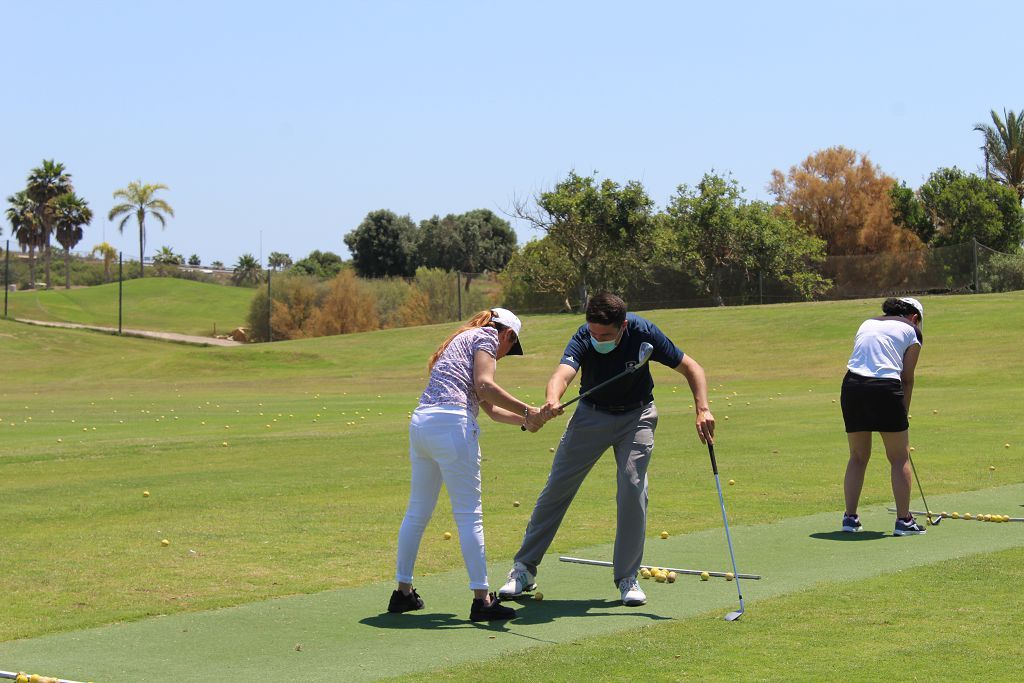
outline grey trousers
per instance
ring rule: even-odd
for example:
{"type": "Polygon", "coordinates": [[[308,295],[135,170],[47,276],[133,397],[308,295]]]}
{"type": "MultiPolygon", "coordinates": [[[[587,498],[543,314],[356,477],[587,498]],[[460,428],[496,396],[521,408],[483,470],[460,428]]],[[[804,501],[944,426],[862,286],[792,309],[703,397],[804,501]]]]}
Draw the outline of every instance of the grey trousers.
{"type": "Polygon", "coordinates": [[[642,408],[624,414],[607,414],[581,403],[572,416],[555,454],[548,480],[535,505],[520,549],[515,558],[536,575],[538,566],[552,542],[568,508],[588,473],[607,449],[613,448],[617,470],[617,526],[613,557],[615,581],[635,577],[641,565],[645,540],[648,497],[647,488],[647,471],[654,444],[654,434],[659,417],[653,402],[642,408]]]}

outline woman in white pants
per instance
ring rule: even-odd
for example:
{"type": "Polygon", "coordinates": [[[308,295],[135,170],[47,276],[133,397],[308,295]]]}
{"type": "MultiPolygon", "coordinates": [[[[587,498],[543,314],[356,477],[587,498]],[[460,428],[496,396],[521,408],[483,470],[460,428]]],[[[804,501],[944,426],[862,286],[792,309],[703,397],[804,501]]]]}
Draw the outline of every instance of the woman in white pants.
{"type": "Polygon", "coordinates": [[[413,587],[413,570],[421,539],[435,507],[442,482],[447,488],[473,595],[470,617],[474,622],[514,618],[515,610],[502,605],[494,594],[489,592],[483,530],[478,414],[480,407],[492,420],[537,431],[543,423],[539,409],[515,398],[495,382],[494,375],[497,361],[506,355],[522,355],[519,339],[521,321],[507,309],[497,308],[479,313],[445,340],[432,355],[428,364],[430,379],[410,422],[410,455],[412,474],[409,504],[399,532],[396,574],[398,588],[392,594],[387,611],[397,613],[423,609],[424,603],[413,587]]]}

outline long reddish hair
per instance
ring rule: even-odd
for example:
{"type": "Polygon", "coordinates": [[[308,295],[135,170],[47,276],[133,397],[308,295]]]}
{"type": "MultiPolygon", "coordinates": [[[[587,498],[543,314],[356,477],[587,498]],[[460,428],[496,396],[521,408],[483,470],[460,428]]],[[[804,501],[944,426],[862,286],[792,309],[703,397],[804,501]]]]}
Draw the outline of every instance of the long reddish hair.
{"type": "Polygon", "coordinates": [[[492,313],[489,309],[476,314],[467,322],[445,339],[429,359],[428,364],[428,374],[433,368],[439,358],[455,337],[468,330],[475,328],[480,328],[489,326],[496,327],[497,324],[491,324],[492,313]]]}

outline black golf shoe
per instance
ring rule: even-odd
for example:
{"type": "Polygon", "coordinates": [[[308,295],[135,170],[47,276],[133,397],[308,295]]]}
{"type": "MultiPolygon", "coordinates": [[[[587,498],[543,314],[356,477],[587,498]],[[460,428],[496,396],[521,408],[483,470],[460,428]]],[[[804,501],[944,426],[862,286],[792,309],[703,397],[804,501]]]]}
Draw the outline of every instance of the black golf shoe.
{"type": "Polygon", "coordinates": [[[393,613],[401,613],[423,609],[425,603],[414,589],[407,595],[398,590],[393,591],[388,606],[388,612],[393,613]]]}
{"type": "Polygon", "coordinates": [[[482,599],[474,599],[471,606],[470,619],[475,622],[505,620],[514,618],[516,615],[516,610],[500,604],[500,600],[495,593],[490,593],[490,603],[488,604],[482,599]]]}

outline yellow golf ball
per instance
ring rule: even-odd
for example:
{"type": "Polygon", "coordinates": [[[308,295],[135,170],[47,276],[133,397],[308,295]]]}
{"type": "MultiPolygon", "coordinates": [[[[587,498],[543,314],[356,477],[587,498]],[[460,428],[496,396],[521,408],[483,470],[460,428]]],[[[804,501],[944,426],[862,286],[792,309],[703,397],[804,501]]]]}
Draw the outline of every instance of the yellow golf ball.
{"type": "Polygon", "coordinates": [[[960,518],[960,516],[958,512],[955,511],[951,513],[951,517],[954,519],[956,519],[960,518]]]}
{"type": "Polygon", "coordinates": [[[447,531],[443,533],[443,536],[444,540],[449,540],[453,537],[451,533],[447,531]]]}
{"type": "Polygon", "coordinates": [[[533,599],[536,601],[542,601],[544,597],[543,593],[538,591],[534,594],[533,599]]]}
{"type": "Polygon", "coordinates": [[[640,576],[645,579],[649,579],[652,575],[650,570],[649,569],[645,567],[640,570],[640,576]]]}
{"type": "Polygon", "coordinates": [[[969,520],[973,519],[973,517],[971,513],[964,513],[963,518],[964,519],[969,520]]]}
{"type": "Polygon", "coordinates": [[[711,575],[707,572],[705,571],[700,573],[700,580],[703,581],[708,581],[711,575]]]}
{"type": "Polygon", "coordinates": [[[667,577],[667,582],[669,583],[673,583],[677,580],[677,576],[676,572],[668,572],[667,577]]]}
{"type": "Polygon", "coordinates": [[[143,497],[148,497],[150,496],[150,492],[148,490],[144,490],[142,493],[143,497]]]}
{"type": "Polygon", "coordinates": [[[660,536],[662,539],[666,539],[669,537],[669,533],[666,531],[662,531],[660,535],[660,536]]]}
{"type": "Polygon", "coordinates": [[[664,583],[667,579],[667,575],[665,572],[661,572],[659,571],[655,576],[656,581],[660,583],[664,583]]]}
{"type": "Polygon", "coordinates": [[[725,579],[728,581],[733,581],[735,577],[733,573],[728,571],[725,575],[725,579]]]}
{"type": "Polygon", "coordinates": [[[520,505],[520,501],[516,500],[517,501],[513,501],[513,507],[519,507],[520,505]]]}
{"type": "Polygon", "coordinates": [[[993,465],[990,465],[989,467],[989,471],[995,471],[996,469],[997,468],[993,465]]]}
{"type": "Polygon", "coordinates": [[[170,542],[168,539],[162,539],[161,541],[161,545],[165,547],[168,546],[169,546],[170,542]]]}
{"type": "Polygon", "coordinates": [[[735,485],[735,480],[731,479],[729,480],[728,481],[728,485],[733,486],[731,485],[735,485]]]}

